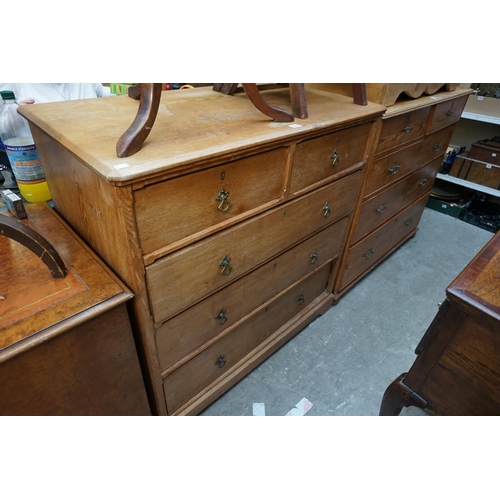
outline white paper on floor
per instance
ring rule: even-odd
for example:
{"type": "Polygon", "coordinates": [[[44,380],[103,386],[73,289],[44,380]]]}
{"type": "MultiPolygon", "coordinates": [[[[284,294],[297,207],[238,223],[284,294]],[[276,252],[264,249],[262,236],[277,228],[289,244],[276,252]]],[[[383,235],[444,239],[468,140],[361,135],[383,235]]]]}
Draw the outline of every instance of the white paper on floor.
{"type": "Polygon", "coordinates": [[[253,416],[265,416],[265,404],[263,403],[253,403],[253,416]]]}
{"type": "Polygon", "coordinates": [[[312,408],[313,404],[305,398],[302,399],[302,400],[298,402],[296,406],[285,415],[286,416],[302,416],[304,415],[312,408]]]}

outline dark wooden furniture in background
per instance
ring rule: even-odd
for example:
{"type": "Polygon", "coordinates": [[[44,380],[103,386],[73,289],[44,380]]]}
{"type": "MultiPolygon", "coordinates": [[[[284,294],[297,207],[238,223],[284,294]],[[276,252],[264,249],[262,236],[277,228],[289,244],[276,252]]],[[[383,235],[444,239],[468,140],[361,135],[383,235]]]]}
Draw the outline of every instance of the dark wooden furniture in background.
{"type": "MultiPolygon", "coordinates": [[[[29,120],[57,210],[132,290],[137,338],[141,343],[155,414],[183,415],[198,413],[318,316],[331,307],[338,264],[372,147],[374,127],[386,109],[379,104],[355,105],[352,98],[312,90],[306,93],[309,117],[291,124],[264,120],[245,94],[226,95],[208,88],[163,92],[154,128],[140,151],[124,160],[117,159],[113,145],[137,111],[137,102],[126,96],[26,106],[20,111],[29,120]]],[[[281,108],[290,103],[289,88],[262,91],[263,97],[281,108]]]]}
{"type": "Polygon", "coordinates": [[[417,406],[437,415],[465,415],[469,416],[500,415],[500,233],[496,234],[446,290],[446,298],[435,318],[416,349],[417,358],[408,373],[401,374],[386,390],[381,405],[380,416],[399,415],[403,406],[417,406]]]}
{"type": "MultiPolygon", "coordinates": [[[[126,304],[133,296],[124,286],[57,215],[47,204],[39,203],[25,206],[28,217],[17,223],[28,228],[27,232],[12,238],[5,236],[10,230],[2,229],[0,236],[0,415],[149,415],[150,411],[127,310],[126,304]],[[30,242],[34,232],[42,237],[30,242]],[[45,251],[38,252],[47,242],[50,248],[45,251]],[[55,250],[58,254],[46,256],[55,250]]],[[[3,212],[2,217],[9,218],[8,212],[3,212]]],[[[14,230],[7,220],[4,225],[14,230]]]]}

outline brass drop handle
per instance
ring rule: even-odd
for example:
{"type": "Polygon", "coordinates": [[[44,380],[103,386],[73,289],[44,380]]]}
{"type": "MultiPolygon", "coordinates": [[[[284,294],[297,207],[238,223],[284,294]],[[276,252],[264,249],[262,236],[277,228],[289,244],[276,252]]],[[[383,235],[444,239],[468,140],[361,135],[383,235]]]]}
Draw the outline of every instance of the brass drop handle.
{"type": "Polygon", "coordinates": [[[230,203],[228,200],[229,192],[226,191],[222,188],[219,193],[215,199],[217,201],[221,203],[218,205],[218,209],[223,212],[227,212],[228,211],[230,207],[230,203]]]}
{"type": "Polygon", "coordinates": [[[364,254],[364,258],[367,260],[373,256],[374,252],[375,251],[371,248],[366,252],[364,254]]]}
{"type": "Polygon", "coordinates": [[[311,263],[313,264],[317,262],[318,260],[318,254],[316,250],[311,254],[310,259],[311,263]]]}
{"type": "Polygon", "coordinates": [[[301,294],[298,299],[298,303],[301,305],[304,304],[305,300],[305,298],[303,294],[301,294]]]}
{"type": "Polygon", "coordinates": [[[219,325],[223,325],[227,322],[228,318],[226,316],[226,310],[222,309],[221,309],[215,318],[219,320],[219,325]]]}
{"type": "Polygon", "coordinates": [[[340,158],[340,156],[336,148],[330,156],[331,162],[332,162],[332,166],[335,166],[338,162],[340,158]]]}
{"type": "Polygon", "coordinates": [[[216,366],[217,364],[219,369],[220,367],[220,369],[224,367],[226,363],[226,360],[224,359],[224,355],[221,355],[216,361],[216,366]]]}
{"type": "Polygon", "coordinates": [[[383,214],[386,210],[387,209],[387,205],[385,203],[376,209],[376,211],[379,215],[383,214]]]}
{"type": "Polygon", "coordinates": [[[389,168],[389,171],[392,176],[393,175],[397,174],[401,167],[402,166],[398,163],[397,163],[393,165],[389,168]]]}
{"type": "Polygon", "coordinates": [[[405,226],[409,227],[413,222],[414,222],[412,218],[410,218],[405,222],[405,226]]]}
{"type": "Polygon", "coordinates": [[[323,208],[323,216],[326,218],[330,216],[331,211],[330,206],[328,202],[326,202],[323,208]]]}
{"type": "Polygon", "coordinates": [[[433,146],[433,150],[436,151],[438,151],[439,150],[441,146],[440,143],[435,143],[433,146]]]}
{"type": "Polygon", "coordinates": [[[429,179],[425,178],[421,180],[419,184],[419,186],[423,187],[428,181],[428,180],[429,179]]]}
{"type": "Polygon", "coordinates": [[[223,275],[229,275],[232,270],[232,268],[230,265],[231,260],[228,256],[224,256],[222,260],[219,264],[219,268],[220,266],[222,268],[221,273],[223,275]]]}
{"type": "Polygon", "coordinates": [[[412,127],[408,125],[406,125],[402,130],[403,132],[408,133],[412,130],[412,127]]]}
{"type": "Polygon", "coordinates": [[[446,116],[452,116],[453,115],[453,111],[449,110],[446,114],[446,116]]]}

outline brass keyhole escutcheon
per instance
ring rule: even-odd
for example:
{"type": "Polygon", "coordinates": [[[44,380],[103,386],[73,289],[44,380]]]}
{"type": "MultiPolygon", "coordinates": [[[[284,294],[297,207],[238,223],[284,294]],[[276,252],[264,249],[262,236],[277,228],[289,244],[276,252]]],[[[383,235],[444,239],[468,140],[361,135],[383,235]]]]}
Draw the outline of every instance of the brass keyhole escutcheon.
{"type": "Polygon", "coordinates": [[[383,204],[379,207],[378,207],[376,211],[379,215],[383,214],[386,210],[387,209],[387,205],[385,203],[383,204]]]}
{"type": "Polygon", "coordinates": [[[330,216],[331,211],[330,206],[328,202],[326,202],[322,210],[323,210],[323,216],[326,218],[330,216]]]}
{"type": "Polygon", "coordinates": [[[331,162],[332,162],[332,166],[336,166],[340,158],[340,156],[336,148],[330,156],[331,162]]]}
{"type": "Polygon", "coordinates": [[[373,256],[374,252],[374,251],[371,247],[366,253],[365,251],[364,258],[367,260],[373,256]]]}
{"type": "Polygon", "coordinates": [[[397,163],[393,165],[389,168],[389,171],[392,176],[393,175],[397,174],[401,167],[401,165],[397,163]]]}
{"type": "Polygon", "coordinates": [[[439,150],[441,146],[440,143],[435,143],[433,146],[433,150],[436,151],[438,151],[439,150]]]}
{"type": "Polygon", "coordinates": [[[219,325],[223,325],[227,322],[228,318],[226,316],[226,310],[222,309],[221,309],[215,318],[219,320],[219,325]]]}
{"type": "Polygon", "coordinates": [[[304,304],[305,300],[305,298],[303,294],[301,294],[298,299],[298,303],[301,305],[304,304]]]}
{"type": "Polygon", "coordinates": [[[429,179],[425,178],[421,180],[419,184],[422,188],[428,181],[428,180],[429,179]]]}
{"type": "Polygon", "coordinates": [[[226,362],[225,358],[224,360],[224,355],[221,355],[216,361],[217,366],[218,364],[218,368],[223,368],[225,366],[226,362]]]}
{"type": "Polygon", "coordinates": [[[408,125],[407,125],[401,130],[405,133],[409,133],[412,129],[412,127],[408,125]]]}
{"type": "Polygon", "coordinates": [[[310,260],[312,264],[316,263],[318,260],[318,254],[316,250],[310,255],[310,260]]]}
{"type": "Polygon", "coordinates": [[[409,227],[413,222],[413,220],[414,219],[410,218],[405,222],[405,226],[409,227]]]}
{"type": "Polygon", "coordinates": [[[232,268],[230,265],[231,260],[228,256],[224,256],[222,260],[219,264],[219,268],[220,266],[222,268],[221,273],[223,275],[229,275],[232,270],[232,268]]]}
{"type": "Polygon", "coordinates": [[[219,202],[218,209],[223,212],[227,212],[228,211],[230,207],[230,203],[228,200],[229,192],[226,191],[222,188],[217,196],[215,200],[219,202]]]}

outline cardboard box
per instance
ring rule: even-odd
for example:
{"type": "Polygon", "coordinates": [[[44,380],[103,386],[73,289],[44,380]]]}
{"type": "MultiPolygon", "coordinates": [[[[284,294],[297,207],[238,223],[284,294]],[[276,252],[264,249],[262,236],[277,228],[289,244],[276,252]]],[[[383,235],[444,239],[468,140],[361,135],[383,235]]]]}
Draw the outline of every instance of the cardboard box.
{"type": "Polygon", "coordinates": [[[500,99],[499,99],[471,94],[468,98],[466,105],[464,109],[464,112],[481,115],[491,116],[496,117],[500,119],[500,99]]]}

